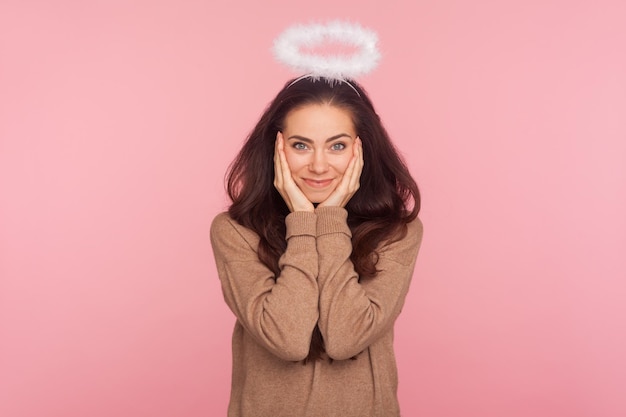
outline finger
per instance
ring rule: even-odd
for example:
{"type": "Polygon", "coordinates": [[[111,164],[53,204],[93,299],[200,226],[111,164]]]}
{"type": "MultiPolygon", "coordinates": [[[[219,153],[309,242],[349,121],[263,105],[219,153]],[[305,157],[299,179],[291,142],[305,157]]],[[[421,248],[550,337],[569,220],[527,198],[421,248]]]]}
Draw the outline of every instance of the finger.
{"type": "Polygon", "coordinates": [[[350,188],[354,193],[360,186],[360,178],[362,173],[363,165],[364,167],[363,154],[362,141],[357,137],[357,143],[355,151],[356,155],[356,161],[353,173],[352,172],[350,188]]]}
{"type": "Polygon", "coordinates": [[[281,165],[279,150],[280,143],[282,138],[281,132],[277,132],[277,135],[275,143],[274,158],[274,169],[275,173],[274,184],[282,195],[283,175],[281,165]]]}
{"type": "Polygon", "coordinates": [[[284,150],[284,141],[282,135],[281,135],[278,148],[278,153],[282,175],[282,179],[285,186],[290,185],[292,180],[291,173],[286,157],[284,150]]]}
{"type": "Polygon", "coordinates": [[[355,140],[353,155],[349,164],[345,172],[337,192],[341,192],[341,206],[345,206],[352,197],[359,187],[360,172],[361,172],[359,156],[359,143],[355,140]]]}
{"type": "Polygon", "coordinates": [[[356,173],[358,177],[359,153],[359,144],[356,139],[353,146],[353,154],[346,170],[342,179],[345,180],[345,188],[347,192],[352,192],[356,173]]]}
{"type": "Polygon", "coordinates": [[[275,153],[274,157],[275,173],[274,185],[285,202],[290,211],[293,211],[293,205],[288,192],[286,189],[285,178],[285,171],[283,162],[283,158],[281,156],[281,150],[283,145],[283,139],[282,132],[277,132],[277,138],[275,144],[275,153]]]}
{"type": "Polygon", "coordinates": [[[344,207],[350,199],[354,193],[353,185],[354,181],[353,179],[355,170],[356,160],[355,158],[352,158],[339,184],[333,193],[338,199],[337,204],[344,207]]]}
{"type": "Polygon", "coordinates": [[[284,151],[284,145],[282,133],[278,132],[277,136],[276,149],[277,164],[279,168],[281,176],[281,180],[284,180],[285,174],[284,151]]]}
{"type": "Polygon", "coordinates": [[[279,138],[278,147],[278,156],[282,174],[283,174],[283,178],[285,178],[285,174],[287,174],[288,169],[288,166],[286,162],[286,157],[284,151],[284,142],[281,134],[281,137],[279,138]]]}

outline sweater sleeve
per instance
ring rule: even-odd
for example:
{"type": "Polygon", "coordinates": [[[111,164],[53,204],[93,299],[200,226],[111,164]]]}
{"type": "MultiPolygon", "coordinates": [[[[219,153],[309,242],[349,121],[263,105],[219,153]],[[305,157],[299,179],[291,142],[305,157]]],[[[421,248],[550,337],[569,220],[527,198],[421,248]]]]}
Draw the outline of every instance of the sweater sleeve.
{"type": "Polygon", "coordinates": [[[408,225],[408,233],[402,240],[390,243],[378,248],[379,259],[376,266],[379,272],[375,277],[359,282],[359,278],[350,259],[352,249],[350,229],[347,224],[347,213],[344,208],[335,207],[317,208],[317,248],[319,259],[319,271],[318,280],[320,295],[320,312],[319,327],[325,341],[326,351],[330,357],[339,360],[347,359],[360,353],[384,334],[392,329],[395,321],[401,310],[408,290],[422,237],[422,225],[418,218],[408,225]]]}
{"type": "Polygon", "coordinates": [[[278,277],[258,259],[257,251],[259,239],[258,235],[235,222],[225,213],[218,215],[213,221],[211,227],[211,241],[224,296],[226,302],[244,328],[264,347],[278,357],[292,361],[302,360],[308,355],[312,332],[318,319],[318,287],[316,279],[318,271],[315,237],[316,217],[314,213],[296,212],[288,215],[286,219],[287,239],[287,248],[279,260],[280,273],[278,277]]]}

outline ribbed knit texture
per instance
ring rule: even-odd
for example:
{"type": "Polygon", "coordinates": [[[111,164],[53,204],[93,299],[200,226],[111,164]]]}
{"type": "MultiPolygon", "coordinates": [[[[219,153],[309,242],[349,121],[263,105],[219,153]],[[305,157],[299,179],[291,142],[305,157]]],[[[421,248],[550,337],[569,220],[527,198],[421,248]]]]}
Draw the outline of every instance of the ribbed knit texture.
{"type": "Polygon", "coordinates": [[[286,219],[287,249],[278,262],[282,273],[277,277],[257,259],[259,237],[222,213],[214,219],[211,229],[211,240],[225,301],[237,318],[233,335],[233,369],[228,417],[395,417],[400,415],[397,397],[397,372],[393,347],[393,327],[407,294],[422,236],[422,226],[419,219],[410,224],[407,236],[402,240],[379,248],[378,276],[360,283],[349,258],[351,251],[350,231],[346,223],[347,211],[338,207],[320,207],[314,212],[297,212],[289,214],[286,219]],[[326,343],[327,358],[304,365],[302,361],[308,354],[312,331],[317,323],[326,343]]]}

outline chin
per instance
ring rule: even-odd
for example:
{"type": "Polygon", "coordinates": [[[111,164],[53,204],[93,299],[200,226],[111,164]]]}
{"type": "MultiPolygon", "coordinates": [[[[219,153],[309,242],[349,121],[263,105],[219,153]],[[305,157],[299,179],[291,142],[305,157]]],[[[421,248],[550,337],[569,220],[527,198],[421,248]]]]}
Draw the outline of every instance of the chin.
{"type": "Polygon", "coordinates": [[[322,196],[317,195],[313,196],[305,196],[315,205],[317,205],[326,200],[330,194],[322,196]]]}

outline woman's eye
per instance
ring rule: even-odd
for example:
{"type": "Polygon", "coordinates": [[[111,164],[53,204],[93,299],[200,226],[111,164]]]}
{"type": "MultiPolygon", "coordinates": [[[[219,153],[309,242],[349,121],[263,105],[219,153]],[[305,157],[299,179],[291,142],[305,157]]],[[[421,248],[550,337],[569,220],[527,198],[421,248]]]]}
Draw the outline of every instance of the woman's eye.
{"type": "Polygon", "coordinates": [[[343,143],[336,143],[332,145],[331,149],[337,151],[344,150],[346,147],[347,146],[343,143]]]}
{"type": "Polygon", "coordinates": [[[298,150],[305,150],[307,149],[307,145],[303,143],[299,142],[293,144],[293,147],[298,150]]]}

